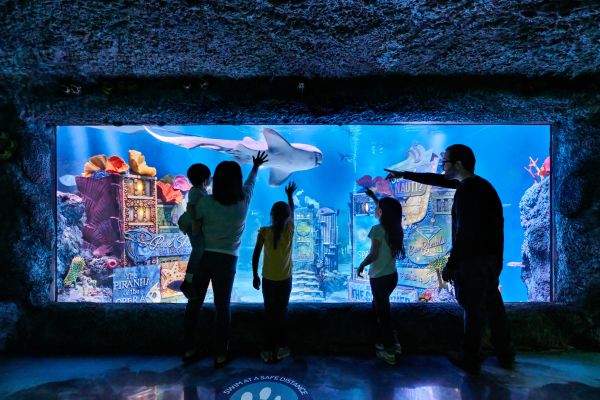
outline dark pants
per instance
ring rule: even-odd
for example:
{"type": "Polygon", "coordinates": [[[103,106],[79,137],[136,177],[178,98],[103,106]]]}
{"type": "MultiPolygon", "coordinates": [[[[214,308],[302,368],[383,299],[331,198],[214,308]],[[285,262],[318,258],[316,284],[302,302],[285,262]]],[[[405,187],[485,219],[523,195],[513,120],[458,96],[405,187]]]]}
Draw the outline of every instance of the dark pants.
{"type": "Polygon", "coordinates": [[[376,318],[373,325],[376,333],[376,341],[384,344],[387,348],[394,344],[394,338],[391,315],[391,307],[389,299],[390,295],[396,287],[398,282],[398,275],[395,271],[394,273],[380,277],[374,278],[370,278],[370,284],[373,297],[372,306],[373,311],[376,318]]]}
{"type": "Polygon", "coordinates": [[[192,283],[194,290],[194,295],[188,301],[186,308],[184,322],[184,340],[186,349],[193,349],[195,345],[195,333],[200,313],[207,291],[210,282],[212,282],[216,315],[215,328],[215,348],[216,354],[224,354],[227,350],[230,333],[230,301],[236,269],[237,257],[222,253],[205,251],[194,274],[192,283]]]}
{"type": "Polygon", "coordinates": [[[502,260],[495,257],[477,257],[467,261],[459,262],[455,274],[455,287],[457,300],[464,310],[464,327],[463,350],[466,356],[471,357],[476,360],[480,358],[482,338],[484,333],[486,320],[489,320],[491,332],[491,339],[498,356],[510,356],[514,354],[510,338],[510,334],[503,301],[498,289],[499,277],[502,267],[502,260]]]}
{"type": "Polygon", "coordinates": [[[266,348],[274,350],[278,347],[287,346],[287,332],[286,327],[287,311],[292,285],[292,277],[281,281],[270,280],[262,278],[262,289],[265,311],[265,327],[266,331],[264,336],[266,340],[266,348]]]}

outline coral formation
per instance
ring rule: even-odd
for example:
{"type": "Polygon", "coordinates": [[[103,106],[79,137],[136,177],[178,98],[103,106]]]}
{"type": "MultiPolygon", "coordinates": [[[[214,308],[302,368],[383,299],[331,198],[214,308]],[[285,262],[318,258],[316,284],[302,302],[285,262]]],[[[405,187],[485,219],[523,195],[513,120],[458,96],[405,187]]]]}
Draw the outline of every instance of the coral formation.
{"type": "Polygon", "coordinates": [[[73,259],[70,265],[69,271],[64,279],[64,286],[75,286],[78,279],[81,278],[83,270],[85,267],[85,262],[82,257],[77,256],[73,258],[73,259]]]}
{"type": "Polygon", "coordinates": [[[188,191],[190,190],[192,186],[186,177],[182,175],[178,175],[173,178],[173,180],[172,185],[174,189],[182,191],[188,191]]]}
{"type": "Polygon", "coordinates": [[[157,184],[158,191],[158,195],[159,199],[166,203],[183,203],[183,196],[181,191],[174,189],[172,185],[168,183],[164,183],[163,181],[158,181],[157,184]]]}
{"type": "Polygon", "coordinates": [[[106,164],[105,169],[106,172],[114,174],[118,174],[126,172],[129,170],[129,165],[121,158],[117,156],[112,156],[107,160],[106,164]]]}
{"type": "MultiPolygon", "coordinates": [[[[84,204],[82,198],[74,194],[69,193],[57,192],[57,214],[56,271],[57,277],[64,277],[71,261],[74,257],[80,254],[83,243],[82,229],[86,219],[84,213],[84,204]]],[[[57,289],[60,291],[63,285],[63,279],[57,279],[57,289]]]]}
{"type": "Polygon", "coordinates": [[[103,154],[99,154],[101,155],[96,155],[89,158],[88,162],[85,163],[84,167],[84,171],[82,175],[85,177],[89,177],[94,173],[101,170],[104,170],[107,162],[107,157],[103,154]]]}
{"type": "Polygon", "coordinates": [[[136,174],[144,176],[152,176],[150,177],[156,176],[156,168],[148,166],[142,153],[136,150],[129,150],[128,154],[130,166],[131,166],[131,171],[136,174]]]}

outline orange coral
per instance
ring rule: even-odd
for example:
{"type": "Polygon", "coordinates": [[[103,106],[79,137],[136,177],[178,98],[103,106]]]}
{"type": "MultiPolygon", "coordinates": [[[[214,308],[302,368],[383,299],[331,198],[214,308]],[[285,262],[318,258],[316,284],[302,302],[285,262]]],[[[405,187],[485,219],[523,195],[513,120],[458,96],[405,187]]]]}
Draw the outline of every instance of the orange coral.
{"type": "Polygon", "coordinates": [[[178,204],[183,202],[183,197],[180,191],[173,188],[171,184],[162,182],[163,181],[157,181],[158,195],[160,199],[164,202],[169,203],[178,203],[178,204]]]}
{"type": "Polygon", "coordinates": [[[88,162],[85,163],[84,168],[83,176],[87,177],[91,176],[94,172],[105,169],[106,164],[108,160],[104,154],[99,154],[101,155],[96,155],[89,158],[88,162]]]}
{"type": "Polygon", "coordinates": [[[124,160],[117,156],[112,156],[106,161],[105,171],[109,173],[116,174],[118,174],[129,171],[129,166],[128,164],[124,162],[124,160]]]}
{"type": "Polygon", "coordinates": [[[156,168],[151,167],[147,166],[145,159],[141,152],[134,150],[129,150],[128,154],[132,172],[133,172],[139,175],[146,176],[156,176],[156,168]]]}

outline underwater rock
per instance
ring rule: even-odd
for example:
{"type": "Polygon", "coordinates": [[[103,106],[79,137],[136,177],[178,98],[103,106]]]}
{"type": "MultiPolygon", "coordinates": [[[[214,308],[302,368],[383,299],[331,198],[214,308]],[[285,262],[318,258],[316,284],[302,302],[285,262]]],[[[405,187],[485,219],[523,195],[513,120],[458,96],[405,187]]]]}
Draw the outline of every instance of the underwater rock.
{"type": "Polygon", "coordinates": [[[347,283],[348,277],[345,275],[343,275],[336,271],[332,271],[328,272],[325,272],[323,276],[322,285],[323,289],[325,293],[330,293],[338,291],[347,289],[347,283]]]}
{"type": "Polygon", "coordinates": [[[523,267],[521,271],[521,278],[527,288],[528,301],[549,301],[550,297],[550,234],[551,230],[550,221],[550,179],[544,179],[541,183],[532,185],[524,194],[519,204],[521,225],[524,230],[525,239],[522,246],[523,267]]]}
{"type": "Polygon", "coordinates": [[[92,257],[86,260],[89,270],[89,277],[97,281],[98,286],[107,286],[112,287],[112,279],[113,269],[119,267],[121,263],[117,258],[104,256],[102,257],[92,257]]]}
{"type": "Polygon", "coordinates": [[[74,194],[57,192],[57,240],[56,248],[57,262],[56,260],[57,275],[56,284],[59,291],[63,288],[63,280],[71,260],[80,253],[80,249],[83,243],[82,227],[85,222],[84,205],[82,198],[74,194]]]}

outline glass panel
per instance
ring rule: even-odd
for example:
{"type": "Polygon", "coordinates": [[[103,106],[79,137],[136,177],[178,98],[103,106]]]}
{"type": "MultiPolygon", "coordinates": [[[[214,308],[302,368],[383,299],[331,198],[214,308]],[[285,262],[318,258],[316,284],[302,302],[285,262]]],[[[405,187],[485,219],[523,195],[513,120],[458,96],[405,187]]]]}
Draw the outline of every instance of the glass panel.
{"type": "MultiPolygon", "coordinates": [[[[477,158],[476,173],[491,182],[503,203],[505,226],[504,266],[499,284],[505,301],[549,300],[550,260],[550,197],[549,193],[550,153],[550,125],[444,125],[410,124],[405,125],[313,125],[181,126],[153,127],[59,126],[57,132],[57,300],[67,302],[186,302],[179,290],[191,251],[190,241],[176,225],[189,199],[190,184],[185,175],[190,164],[205,163],[212,172],[220,161],[231,160],[239,161],[245,178],[249,173],[253,156],[259,150],[268,151],[269,161],[260,169],[243,231],[232,298],[233,302],[262,302],[262,293],[252,287],[251,259],[259,228],[271,225],[270,208],[276,201],[287,201],[284,189],[288,180],[296,181],[293,246],[293,283],[291,301],[343,302],[371,300],[369,281],[356,275],[356,268],[370,250],[369,229],[378,223],[373,202],[364,194],[367,187],[380,196],[394,196],[403,206],[403,224],[407,257],[396,262],[400,280],[391,300],[398,302],[435,302],[454,301],[452,286],[440,281],[439,272],[446,262],[452,240],[451,213],[454,190],[423,185],[403,179],[386,181],[386,169],[441,173],[444,148],[457,142],[471,146],[477,158]]],[[[210,286],[206,301],[213,301],[210,286]]]]}

